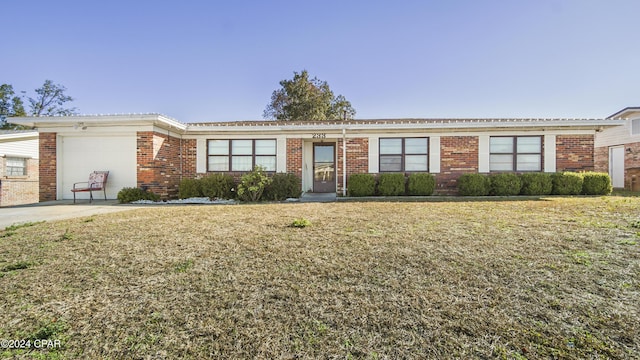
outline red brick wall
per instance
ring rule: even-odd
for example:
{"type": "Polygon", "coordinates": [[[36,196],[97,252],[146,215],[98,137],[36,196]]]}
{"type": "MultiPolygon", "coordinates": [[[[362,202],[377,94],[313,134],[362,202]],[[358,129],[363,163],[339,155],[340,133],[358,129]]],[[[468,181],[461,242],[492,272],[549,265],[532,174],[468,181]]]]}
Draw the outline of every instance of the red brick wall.
{"type": "Polygon", "coordinates": [[[286,149],[287,155],[286,162],[287,160],[286,169],[287,173],[293,173],[302,179],[302,156],[303,152],[302,145],[302,139],[294,139],[288,138],[286,144],[286,149]]]}
{"type": "Polygon", "coordinates": [[[609,169],[609,147],[599,147],[594,149],[594,171],[600,172],[604,172],[608,173],[609,169]]]}
{"type": "Polygon", "coordinates": [[[0,183],[0,206],[10,206],[34,203],[39,201],[39,159],[27,159],[26,162],[27,167],[26,172],[26,176],[22,176],[10,177],[4,176],[6,158],[0,158],[0,183]]]}
{"type": "MultiPolygon", "coordinates": [[[[346,175],[348,180],[349,175],[359,173],[367,173],[369,168],[368,160],[369,142],[369,138],[346,138],[346,148],[347,168],[346,175]]],[[[337,191],[342,193],[343,178],[344,174],[343,167],[343,140],[339,138],[336,146],[337,156],[337,191]]]]}
{"type": "Polygon", "coordinates": [[[56,200],[57,194],[57,178],[56,174],[57,170],[57,156],[56,143],[57,133],[40,132],[39,137],[39,201],[47,201],[56,200]]]}
{"type": "Polygon", "coordinates": [[[594,171],[594,135],[558,135],[556,138],[556,167],[557,171],[594,171]]]}
{"type": "Polygon", "coordinates": [[[195,178],[197,173],[196,169],[197,159],[197,143],[196,139],[183,139],[182,142],[181,157],[182,155],[182,172],[183,178],[195,178]]]}
{"type": "Polygon", "coordinates": [[[162,199],[175,198],[178,193],[178,186],[181,179],[181,139],[169,135],[156,132],[137,132],[137,185],[142,188],[146,188],[161,196],[162,199]]]}
{"type": "Polygon", "coordinates": [[[457,190],[457,178],[464,173],[473,173],[478,171],[478,151],[479,141],[477,136],[444,136],[440,138],[441,164],[441,172],[436,174],[436,192],[443,194],[455,193],[457,190]]]}

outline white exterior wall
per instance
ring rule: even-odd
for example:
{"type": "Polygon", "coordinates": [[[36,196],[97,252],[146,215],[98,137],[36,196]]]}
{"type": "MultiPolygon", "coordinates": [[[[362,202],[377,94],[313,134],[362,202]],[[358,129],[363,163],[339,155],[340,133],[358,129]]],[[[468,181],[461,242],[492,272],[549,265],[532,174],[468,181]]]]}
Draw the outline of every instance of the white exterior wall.
{"type": "Polygon", "coordinates": [[[625,144],[640,142],[640,134],[633,135],[631,131],[631,121],[640,119],[640,113],[627,119],[625,125],[616,127],[608,128],[596,133],[594,144],[595,147],[615,146],[625,144]]]}
{"type": "Polygon", "coordinates": [[[18,139],[13,141],[0,141],[0,156],[5,156],[5,155],[21,157],[39,159],[39,143],[38,139],[18,139]]]}

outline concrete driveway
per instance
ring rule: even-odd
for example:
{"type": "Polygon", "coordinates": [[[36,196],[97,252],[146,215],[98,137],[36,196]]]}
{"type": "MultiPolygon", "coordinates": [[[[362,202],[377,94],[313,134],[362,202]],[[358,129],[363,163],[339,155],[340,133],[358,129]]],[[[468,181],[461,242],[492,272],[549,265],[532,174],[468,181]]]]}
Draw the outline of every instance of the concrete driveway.
{"type": "Polygon", "coordinates": [[[13,224],[17,224],[29,222],[33,222],[59,220],[93,215],[98,214],[107,213],[130,210],[142,207],[140,206],[118,204],[117,200],[97,200],[90,204],[85,200],[80,200],[77,204],[73,204],[73,200],[59,200],[27,205],[0,208],[0,230],[1,230],[13,224]]]}

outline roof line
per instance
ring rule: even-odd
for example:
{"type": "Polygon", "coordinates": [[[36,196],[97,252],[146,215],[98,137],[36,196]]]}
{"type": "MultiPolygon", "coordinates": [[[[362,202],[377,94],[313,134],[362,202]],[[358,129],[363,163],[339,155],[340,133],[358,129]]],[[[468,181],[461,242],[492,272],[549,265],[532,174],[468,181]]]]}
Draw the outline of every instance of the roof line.
{"type": "Polygon", "coordinates": [[[607,117],[606,118],[606,119],[610,119],[614,118],[627,111],[632,110],[640,110],[640,106],[634,106],[630,107],[626,107],[623,109],[607,117]]]}

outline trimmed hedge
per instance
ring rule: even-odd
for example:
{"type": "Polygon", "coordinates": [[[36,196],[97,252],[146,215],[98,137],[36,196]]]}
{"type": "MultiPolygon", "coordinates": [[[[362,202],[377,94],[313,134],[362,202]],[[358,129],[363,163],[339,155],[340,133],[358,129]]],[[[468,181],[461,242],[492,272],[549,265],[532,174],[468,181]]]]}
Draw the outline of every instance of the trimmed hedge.
{"type": "Polygon", "coordinates": [[[582,174],[583,181],[582,188],[582,194],[587,195],[607,195],[611,193],[613,189],[610,176],[606,173],[586,172],[582,174]]]}
{"type": "Polygon", "coordinates": [[[125,187],[118,192],[117,197],[120,203],[128,203],[140,200],[150,200],[156,202],[160,200],[160,196],[152,192],[143,190],[139,188],[129,188],[125,187]]]}
{"type": "Polygon", "coordinates": [[[485,175],[477,173],[468,173],[460,176],[457,181],[457,186],[459,194],[463,196],[484,196],[489,195],[491,187],[491,183],[489,178],[485,175]]]}
{"type": "Polygon", "coordinates": [[[577,195],[581,194],[583,185],[583,177],[580,173],[564,172],[559,173],[552,174],[553,187],[552,194],[557,195],[577,195]]]}
{"type": "Polygon", "coordinates": [[[411,173],[408,179],[408,195],[416,195],[427,196],[432,195],[435,189],[436,182],[435,178],[432,174],[426,173],[411,173]]]}
{"type": "Polygon", "coordinates": [[[265,200],[280,201],[290,198],[298,198],[301,194],[301,179],[294,174],[288,173],[276,173],[271,177],[272,181],[269,185],[267,185],[264,191],[263,197],[265,200]]]}
{"type": "Polygon", "coordinates": [[[384,173],[379,175],[378,180],[378,194],[382,196],[399,196],[405,194],[406,187],[406,183],[404,174],[400,173],[384,173]]]}
{"type": "Polygon", "coordinates": [[[552,175],[548,173],[524,173],[520,175],[522,186],[520,194],[523,195],[551,195],[553,188],[553,184],[552,175]]]}
{"type": "Polygon", "coordinates": [[[353,174],[348,177],[347,190],[348,196],[359,197],[367,196],[371,196],[375,195],[375,187],[376,183],[375,178],[372,174],[353,174]]]}
{"type": "Polygon", "coordinates": [[[520,178],[517,174],[513,173],[498,173],[490,175],[491,186],[490,195],[501,196],[512,196],[519,195],[521,190],[522,184],[520,178]]]}

